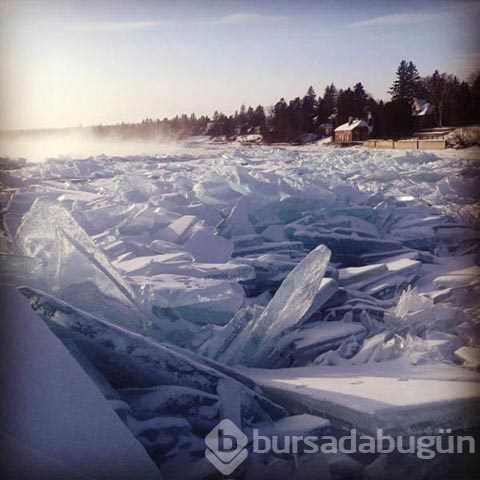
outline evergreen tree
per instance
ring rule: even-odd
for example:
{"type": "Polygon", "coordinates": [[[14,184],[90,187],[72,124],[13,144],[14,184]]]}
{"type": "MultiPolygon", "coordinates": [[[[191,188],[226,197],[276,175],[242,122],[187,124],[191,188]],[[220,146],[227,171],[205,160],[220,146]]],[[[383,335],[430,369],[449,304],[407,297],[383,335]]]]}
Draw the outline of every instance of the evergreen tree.
{"type": "Polygon", "coordinates": [[[312,86],[310,86],[306,94],[303,98],[302,103],[303,119],[304,131],[308,133],[313,133],[315,130],[315,118],[317,113],[317,109],[316,94],[312,86]]]}
{"type": "Polygon", "coordinates": [[[272,121],[272,125],[274,132],[274,138],[277,140],[286,140],[288,132],[289,125],[288,112],[288,107],[283,97],[275,105],[273,109],[272,121]]]}
{"type": "Polygon", "coordinates": [[[336,88],[333,83],[326,87],[324,93],[323,98],[319,104],[319,119],[320,123],[326,122],[329,116],[335,112],[337,104],[337,97],[338,93],[336,88]]]}
{"type": "Polygon", "coordinates": [[[347,88],[346,90],[342,90],[338,93],[337,106],[337,114],[338,112],[337,120],[340,125],[347,122],[350,117],[355,117],[355,95],[351,88],[347,88]]]}
{"type": "Polygon", "coordinates": [[[296,97],[295,99],[290,101],[287,111],[288,117],[288,123],[287,140],[296,139],[300,135],[305,132],[305,120],[303,112],[302,103],[300,97],[296,97]]]}
{"type": "Polygon", "coordinates": [[[250,129],[254,127],[255,126],[254,123],[255,117],[253,108],[250,105],[247,110],[246,116],[247,120],[247,128],[250,129]]]}
{"type": "Polygon", "coordinates": [[[266,117],[265,112],[263,106],[259,105],[255,108],[254,115],[254,121],[253,123],[255,127],[259,127],[263,133],[264,129],[265,131],[266,123],[266,117]]]}
{"type": "Polygon", "coordinates": [[[381,100],[377,103],[374,99],[370,98],[367,107],[371,114],[373,118],[373,130],[372,135],[373,137],[382,138],[386,136],[385,123],[385,106],[383,101],[381,100]]]}
{"type": "Polygon", "coordinates": [[[240,111],[238,117],[238,123],[240,127],[243,127],[246,122],[247,122],[246,107],[243,103],[240,108],[240,111]]]}
{"type": "Polygon", "coordinates": [[[443,126],[443,116],[449,89],[448,82],[445,74],[440,74],[436,69],[432,76],[427,78],[425,84],[427,91],[428,99],[434,108],[437,126],[443,126]]]}
{"type": "Polygon", "coordinates": [[[359,82],[354,85],[353,92],[353,116],[357,118],[364,118],[366,114],[367,106],[369,98],[361,82],[359,82]]]}
{"type": "Polygon", "coordinates": [[[476,123],[480,123],[480,72],[472,82],[471,89],[471,108],[469,118],[471,122],[476,123]]]}
{"type": "Polygon", "coordinates": [[[418,96],[421,90],[421,83],[417,68],[411,61],[409,62],[402,60],[396,72],[396,78],[389,92],[391,95],[393,101],[399,100],[408,102],[410,105],[414,97],[418,96]]]}

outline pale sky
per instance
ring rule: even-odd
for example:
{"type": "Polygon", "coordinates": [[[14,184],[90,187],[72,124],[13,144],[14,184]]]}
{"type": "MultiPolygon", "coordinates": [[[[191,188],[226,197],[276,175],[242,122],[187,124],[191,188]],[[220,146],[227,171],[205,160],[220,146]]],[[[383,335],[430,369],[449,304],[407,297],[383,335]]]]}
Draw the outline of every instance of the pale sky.
{"type": "Polygon", "coordinates": [[[422,75],[431,74],[435,68],[465,78],[480,66],[480,48],[477,27],[480,23],[480,2],[431,0],[359,1],[268,0],[112,1],[2,0],[0,4],[0,57],[2,61],[0,91],[0,128],[41,128],[139,121],[145,117],[162,118],[184,112],[211,115],[216,108],[230,114],[243,103],[250,105],[273,105],[280,97],[291,98],[304,95],[310,84],[321,94],[327,83],[333,82],[339,87],[348,87],[361,80],[367,90],[377,98],[386,98],[400,59],[413,60],[422,75]]]}

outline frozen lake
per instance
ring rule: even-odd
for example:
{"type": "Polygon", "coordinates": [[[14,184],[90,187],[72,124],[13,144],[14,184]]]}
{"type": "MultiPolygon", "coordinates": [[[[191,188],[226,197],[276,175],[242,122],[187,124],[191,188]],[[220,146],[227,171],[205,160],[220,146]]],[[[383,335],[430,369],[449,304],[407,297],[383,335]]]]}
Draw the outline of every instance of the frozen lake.
{"type": "MultiPolygon", "coordinates": [[[[329,148],[320,146],[247,146],[236,143],[216,144],[200,138],[177,144],[83,144],[68,143],[51,158],[50,145],[16,146],[16,155],[28,157],[23,167],[3,171],[2,282],[17,286],[70,351],[80,351],[100,390],[118,403],[127,426],[164,473],[185,459],[197,458],[204,449],[203,437],[222,418],[234,418],[247,430],[261,424],[274,424],[313,404],[332,421],[348,410],[348,420],[368,430],[371,415],[385,428],[408,430],[416,421],[402,422],[402,415],[416,416],[431,429],[457,419],[464,407],[479,401],[479,314],[478,183],[480,172],[476,151],[419,152],[329,148]],[[396,399],[385,403],[378,397],[387,389],[396,399]]],[[[476,426],[476,418],[462,422],[461,428],[476,426]]]]}

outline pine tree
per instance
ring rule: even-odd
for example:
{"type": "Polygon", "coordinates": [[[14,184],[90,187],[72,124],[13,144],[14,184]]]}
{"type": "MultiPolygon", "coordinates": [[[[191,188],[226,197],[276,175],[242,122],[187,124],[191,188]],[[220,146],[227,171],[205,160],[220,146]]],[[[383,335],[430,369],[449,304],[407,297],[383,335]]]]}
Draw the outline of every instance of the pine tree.
{"type": "Polygon", "coordinates": [[[254,117],[255,117],[253,108],[250,106],[249,106],[246,113],[247,123],[247,128],[250,129],[254,127],[254,117]]]}
{"type": "Polygon", "coordinates": [[[337,104],[338,117],[337,118],[339,124],[346,123],[350,117],[355,117],[355,95],[351,88],[347,88],[346,90],[341,90],[338,95],[337,104]]]}
{"type": "Polygon", "coordinates": [[[389,92],[392,97],[392,101],[400,100],[402,101],[406,101],[411,104],[412,100],[419,94],[421,87],[421,83],[417,68],[411,61],[409,62],[402,60],[396,72],[396,78],[389,92]]]}
{"type": "Polygon", "coordinates": [[[476,123],[480,123],[480,74],[477,74],[476,78],[472,81],[471,88],[471,95],[472,99],[469,120],[476,123]]]}
{"type": "Polygon", "coordinates": [[[315,118],[317,113],[317,109],[316,94],[312,86],[310,86],[306,94],[303,98],[302,102],[303,120],[304,128],[305,132],[309,133],[313,133],[315,130],[315,118]]]}
{"type": "Polygon", "coordinates": [[[354,85],[353,92],[353,115],[357,118],[364,118],[366,114],[366,111],[369,98],[361,82],[359,82],[354,85]]]}
{"type": "Polygon", "coordinates": [[[238,117],[238,127],[239,125],[242,129],[247,122],[246,107],[243,103],[240,108],[240,111],[238,117]]]}
{"type": "Polygon", "coordinates": [[[441,127],[443,124],[443,114],[446,100],[447,92],[447,83],[445,74],[440,75],[439,70],[435,70],[432,76],[427,79],[426,85],[428,92],[429,100],[432,104],[435,110],[435,113],[437,125],[441,127]]]}
{"type": "Polygon", "coordinates": [[[262,132],[264,131],[266,124],[266,117],[265,112],[263,106],[259,105],[255,108],[254,115],[254,126],[260,128],[262,132]]]}
{"type": "Polygon", "coordinates": [[[274,137],[278,140],[286,140],[287,135],[288,131],[288,107],[283,97],[275,105],[273,109],[272,116],[272,125],[274,132],[274,137]]]}
{"type": "Polygon", "coordinates": [[[338,93],[336,88],[334,84],[332,83],[325,88],[323,99],[319,103],[318,108],[318,112],[319,122],[322,123],[327,121],[329,116],[333,114],[335,111],[337,103],[337,97],[338,93]]]}
{"type": "Polygon", "coordinates": [[[294,99],[290,101],[287,111],[288,117],[288,127],[287,138],[292,139],[305,132],[305,121],[303,113],[302,102],[299,96],[294,99]]]}

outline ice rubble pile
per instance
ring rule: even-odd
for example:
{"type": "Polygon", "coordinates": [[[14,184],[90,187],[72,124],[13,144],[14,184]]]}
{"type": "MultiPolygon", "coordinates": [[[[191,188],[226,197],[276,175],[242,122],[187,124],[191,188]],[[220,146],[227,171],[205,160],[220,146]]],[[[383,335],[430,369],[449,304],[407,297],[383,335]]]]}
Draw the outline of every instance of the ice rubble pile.
{"type": "Polygon", "coordinates": [[[126,410],[133,430],[150,451],[171,452],[187,437],[190,445],[235,399],[220,399],[229,391],[241,391],[240,421],[243,425],[276,420],[286,414],[271,404],[248,381],[226,365],[273,367],[362,364],[402,358],[412,365],[435,362],[455,362],[471,368],[479,368],[478,339],[475,329],[478,319],[478,212],[473,182],[480,173],[478,165],[457,155],[441,157],[421,152],[397,152],[227,147],[208,147],[187,156],[116,158],[99,157],[80,160],[52,160],[6,173],[1,180],[13,193],[4,209],[5,233],[15,245],[10,248],[10,265],[20,270],[25,261],[35,262],[30,276],[21,271],[24,292],[69,344],[74,336],[76,347],[115,388],[115,401],[126,410]],[[173,414],[172,402],[182,406],[182,422],[173,414]],[[222,388],[223,382],[235,382],[236,387],[222,388]]]}
{"type": "MultiPolygon", "coordinates": [[[[330,428],[330,421],[313,415],[288,415],[287,411],[264,396],[256,384],[235,370],[177,347],[160,343],[145,336],[120,327],[74,307],[39,290],[23,286],[20,290],[95,382],[114,409],[145,448],[167,478],[204,478],[217,475],[215,468],[205,458],[205,437],[224,417],[233,420],[252,440],[252,427],[259,428],[263,434],[271,436],[288,432],[300,435],[326,433],[330,428]]],[[[247,478],[252,478],[250,472],[262,467],[255,462],[247,466],[247,478]]]]}
{"type": "Polygon", "coordinates": [[[31,284],[77,307],[128,328],[230,364],[282,366],[375,359],[357,350],[372,349],[371,342],[396,355],[421,338],[422,349],[436,344],[476,346],[474,339],[464,333],[474,328],[476,308],[461,309],[476,290],[478,231],[472,217],[476,199],[468,183],[480,173],[474,163],[454,156],[442,158],[422,152],[388,154],[376,151],[246,148],[214,148],[187,156],[116,158],[99,157],[81,160],[53,160],[9,172],[18,188],[6,214],[6,224],[16,231],[18,253],[42,262],[31,284]],[[402,291],[418,283],[414,296],[431,302],[417,311],[400,316],[394,308],[402,291]],[[430,322],[431,315],[458,319],[459,324],[448,320],[430,322]]]}

